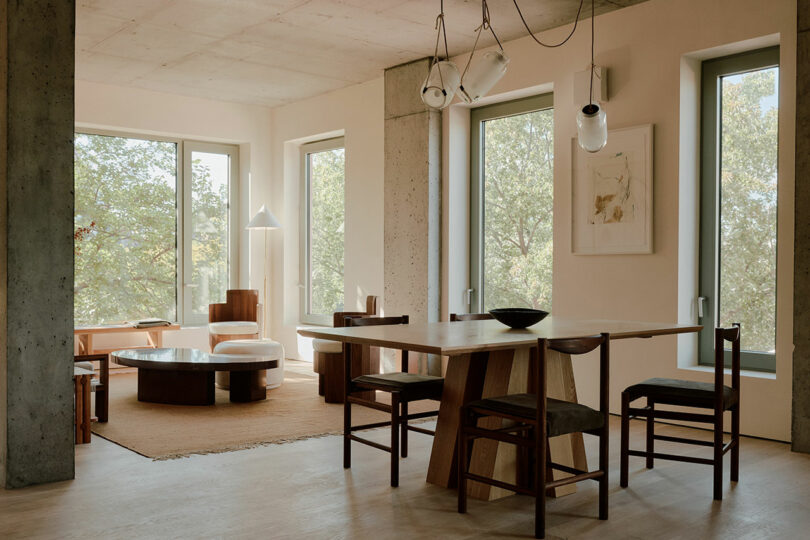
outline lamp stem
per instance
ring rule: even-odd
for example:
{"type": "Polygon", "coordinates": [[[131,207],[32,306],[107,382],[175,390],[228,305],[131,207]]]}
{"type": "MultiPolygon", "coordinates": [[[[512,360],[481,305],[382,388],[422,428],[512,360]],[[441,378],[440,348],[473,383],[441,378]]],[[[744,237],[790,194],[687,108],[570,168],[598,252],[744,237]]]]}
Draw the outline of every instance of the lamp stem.
{"type": "Polygon", "coordinates": [[[261,338],[267,338],[267,324],[269,309],[267,294],[267,227],[264,230],[264,247],[263,270],[263,286],[264,318],[261,338]]]}

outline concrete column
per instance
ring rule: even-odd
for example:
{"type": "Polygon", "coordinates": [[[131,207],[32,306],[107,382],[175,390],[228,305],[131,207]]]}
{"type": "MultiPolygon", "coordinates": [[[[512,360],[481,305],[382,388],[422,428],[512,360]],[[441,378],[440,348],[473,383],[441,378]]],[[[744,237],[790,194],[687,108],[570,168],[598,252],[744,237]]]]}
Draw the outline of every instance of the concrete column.
{"type": "Polygon", "coordinates": [[[73,176],[75,0],[0,0],[0,477],[4,486],[10,488],[74,478],[74,465],[72,357],[73,351],[73,176]]]}
{"type": "Polygon", "coordinates": [[[792,450],[810,453],[810,175],[810,108],[810,0],[798,0],[797,68],[796,138],[795,161],[796,170],[795,201],[794,312],[794,337],[792,409],[792,450]]]}
{"type": "MultiPolygon", "coordinates": [[[[384,310],[387,316],[408,314],[412,322],[433,322],[439,320],[440,304],[441,209],[441,113],[428,110],[420,99],[418,90],[427,73],[429,59],[425,59],[386,69],[385,74],[384,181],[384,310]]],[[[420,358],[420,371],[436,374],[441,370],[438,358],[420,358]]]]}

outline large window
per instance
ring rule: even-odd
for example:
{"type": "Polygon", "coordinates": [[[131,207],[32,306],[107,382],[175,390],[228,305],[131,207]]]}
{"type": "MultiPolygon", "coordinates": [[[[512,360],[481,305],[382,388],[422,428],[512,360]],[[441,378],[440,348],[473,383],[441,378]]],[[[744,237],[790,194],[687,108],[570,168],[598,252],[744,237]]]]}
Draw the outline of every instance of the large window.
{"type": "Polygon", "coordinates": [[[105,324],[154,317],[190,324],[205,323],[208,303],[224,301],[225,292],[236,275],[234,229],[230,224],[237,185],[237,148],[232,146],[78,132],[75,137],[75,249],[74,316],[77,325],[105,324]]]}
{"type": "Polygon", "coordinates": [[[775,367],[776,303],[778,108],[779,49],[775,47],[704,62],[702,72],[703,89],[702,140],[700,296],[703,330],[700,339],[701,362],[713,364],[713,326],[741,323],[742,364],[744,368],[774,371],[775,367]]]}
{"type": "Polygon", "coordinates": [[[551,94],[473,109],[471,113],[471,283],[470,311],[485,311],[501,307],[525,307],[550,310],[552,298],[553,228],[553,104],[551,94]]]}
{"type": "Polygon", "coordinates": [[[302,252],[301,262],[302,278],[301,319],[305,322],[316,324],[331,324],[333,312],[343,310],[344,296],[344,230],[345,208],[345,154],[343,138],[337,138],[302,145],[302,236],[301,240],[302,252]]]}

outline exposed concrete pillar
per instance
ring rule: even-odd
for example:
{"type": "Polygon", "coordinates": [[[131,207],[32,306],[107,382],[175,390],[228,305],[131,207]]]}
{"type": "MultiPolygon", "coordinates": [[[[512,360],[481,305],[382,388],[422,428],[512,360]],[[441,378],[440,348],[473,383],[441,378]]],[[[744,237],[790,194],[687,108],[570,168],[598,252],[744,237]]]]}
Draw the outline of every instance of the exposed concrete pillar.
{"type": "MultiPolygon", "coordinates": [[[[428,110],[420,99],[418,90],[427,73],[429,59],[425,59],[386,69],[385,76],[384,260],[384,314],[391,316],[407,314],[412,322],[433,322],[439,319],[440,303],[441,209],[441,113],[428,110]]],[[[438,358],[421,358],[420,370],[435,374],[441,370],[438,358]]]]}
{"type": "Polygon", "coordinates": [[[0,0],[0,477],[5,488],[74,478],[74,460],[72,358],[73,350],[73,204],[74,58],[75,0],[0,0]]]}
{"type": "Polygon", "coordinates": [[[794,338],[792,408],[792,450],[810,453],[810,0],[798,0],[797,5],[797,82],[795,167],[796,165],[795,200],[794,313],[794,338]]]}

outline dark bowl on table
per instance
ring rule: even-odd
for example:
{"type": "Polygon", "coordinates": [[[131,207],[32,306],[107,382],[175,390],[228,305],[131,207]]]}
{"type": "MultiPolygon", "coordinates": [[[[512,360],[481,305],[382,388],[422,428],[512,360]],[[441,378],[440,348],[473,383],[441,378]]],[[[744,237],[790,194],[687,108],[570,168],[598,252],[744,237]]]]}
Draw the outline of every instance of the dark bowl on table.
{"type": "Polygon", "coordinates": [[[494,318],[503,324],[513,329],[524,329],[536,324],[550,314],[545,311],[526,308],[500,308],[488,311],[494,318]]]}

